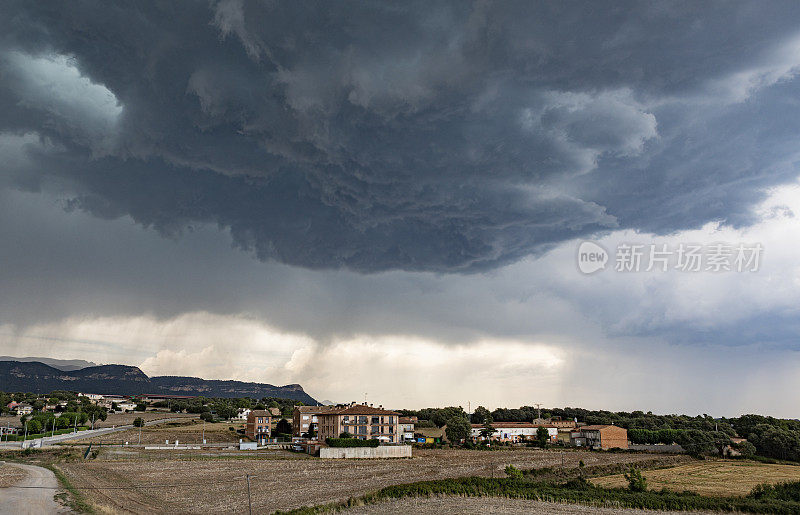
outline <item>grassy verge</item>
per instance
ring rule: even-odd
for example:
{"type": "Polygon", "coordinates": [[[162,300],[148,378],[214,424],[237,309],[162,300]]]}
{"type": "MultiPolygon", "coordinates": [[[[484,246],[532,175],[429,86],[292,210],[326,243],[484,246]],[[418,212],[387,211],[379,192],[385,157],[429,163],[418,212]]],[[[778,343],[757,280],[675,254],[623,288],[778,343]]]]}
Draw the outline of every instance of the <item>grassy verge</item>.
{"type": "Polygon", "coordinates": [[[697,510],[781,514],[800,514],[800,502],[746,497],[708,497],[689,492],[680,493],[667,491],[634,492],[624,489],[608,489],[594,486],[582,480],[573,480],[558,484],[539,482],[522,479],[470,477],[420,482],[392,486],[341,502],[300,508],[275,514],[304,515],[339,511],[349,507],[379,503],[387,500],[411,497],[450,496],[471,497],[495,497],[590,505],[603,507],[687,511],[697,510]]]}
{"type": "Polygon", "coordinates": [[[60,485],[68,494],[59,498],[61,501],[74,511],[80,513],[94,513],[92,506],[86,501],[82,493],[74,487],[68,479],[54,464],[49,463],[42,465],[54,473],[60,485]]]}

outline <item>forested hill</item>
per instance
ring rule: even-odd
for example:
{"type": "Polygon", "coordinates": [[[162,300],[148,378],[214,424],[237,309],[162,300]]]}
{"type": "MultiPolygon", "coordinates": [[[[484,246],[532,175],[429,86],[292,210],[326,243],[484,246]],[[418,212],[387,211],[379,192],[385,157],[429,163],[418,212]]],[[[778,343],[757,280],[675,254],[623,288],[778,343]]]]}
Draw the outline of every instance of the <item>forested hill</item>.
{"type": "Polygon", "coordinates": [[[315,400],[305,392],[300,384],[276,386],[270,384],[224,380],[209,380],[195,377],[173,376],[165,376],[149,377],[137,367],[124,365],[104,365],[87,367],[78,370],[66,371],[38,362],[0,361],[0,383],[3,391],[44,393],[56,390],[77,391],[87,393],[129,395],[150,394],[161,394],[233,398],[246,397],[256,398],[275,397],[298,400],[306,404],[316,404],[315,400]]]}

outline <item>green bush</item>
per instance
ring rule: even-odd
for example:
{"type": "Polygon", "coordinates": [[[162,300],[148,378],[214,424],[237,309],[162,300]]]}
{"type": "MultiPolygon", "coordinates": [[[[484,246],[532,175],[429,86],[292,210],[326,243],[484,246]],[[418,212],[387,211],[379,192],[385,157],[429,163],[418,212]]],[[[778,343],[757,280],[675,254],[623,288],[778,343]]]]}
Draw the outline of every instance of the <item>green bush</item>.
{"type": "Polygon", "coordinates": [[[771,499],[775,500],[800,502],[800,481],[772,484],[760,484],[755,487],[747,497],[757,499],[771,499]]]}
{"type": "Polygon", "coordinates": [[[512,479],[523,479],[523,472],[512,465],[507,465],[505,468],[505,472],[508,477],[512,479]]]}
{"type": "Polygon", "coordinates": [[[625,478],[628,482],[628,487],[630,491],[635,492],[645,492],[647,489],[647,483],[646,479],[638,469],[631,464],[629,471],[623,474],[625,478]]]}
{"type": "Polygon", "coordinates": [[[326,444],[330,447],[379,447],[379,441],[375,439],[371,440],[363,440],[355,438],[326,438],[326,444]]]}

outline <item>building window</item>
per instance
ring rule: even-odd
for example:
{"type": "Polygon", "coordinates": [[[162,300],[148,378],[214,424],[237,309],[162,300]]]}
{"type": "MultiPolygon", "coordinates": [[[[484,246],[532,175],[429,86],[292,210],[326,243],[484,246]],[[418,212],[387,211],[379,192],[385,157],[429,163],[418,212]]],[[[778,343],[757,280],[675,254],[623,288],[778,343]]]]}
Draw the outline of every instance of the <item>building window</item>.
{"type": "Polygon", "coordinates": [[[378,434],[382,431],[380,431],[380,426],[376,425],[373,425],[371,429],[371,433],[374,434],[378,434]]]}
{"type": "Polygon", "coordinates": [[[374,416],[373,415],[371,424],[379,424],[380,422],[380,418],[376,416],[374,416]]]}
{"type": "Polygon", "coordinates": [[[365,416],[359,416],[358,419],[358,423],[361,424],[367,424],[367,417],[365,416]]]}
{"type": "Polygon", "coordinates": [[[365,426],[359,426],[358,429],[359,434],[365,435],[367,431],[367,427],[365,426]]]}

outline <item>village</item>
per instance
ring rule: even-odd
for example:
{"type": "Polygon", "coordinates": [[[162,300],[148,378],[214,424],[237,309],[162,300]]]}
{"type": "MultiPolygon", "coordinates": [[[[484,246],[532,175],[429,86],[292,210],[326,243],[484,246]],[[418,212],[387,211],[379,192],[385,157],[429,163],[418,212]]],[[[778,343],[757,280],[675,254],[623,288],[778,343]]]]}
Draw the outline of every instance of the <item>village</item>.
{"type": "MultiPolygon", "coordinates": [[[[445,443],[500,444],[504,445],[533,443],[607,450],[612,448],[628,449],[627,429],[612,425],[591,425],[575,420],[563,420],[557,417],[545,419],[540,417],[527,422],[511,422],[471,423],[468,435],[456,442],[451,442],[447,436],[447,426],[430,427],[430,423],[420,425],[418,417],[372,405],[353,402],[345,405],[313,406],[297,405],[288,410],[275,406],[263,409],[239,408],[223,421],[241,424],[239,446],[240,450],[253,450],[291,443],[294,450],[325,457],[352,457],[343,451],[335,452],[328,449],[332,441],[346,449],[348,444],[362,446],[361,442],[370,442],[376,446],[359,449],[359,457],[410,457],[413,444],[441,445],[445,443]]],[[[187,402],[197,398],[190,396],[164,395],[146,395],[130,396],[75,392],[75,400],[62,400],[45,396],[22,402],[13,400],[4,405],[8,416],[0,428],[0,442],[21,437],[20,447],[41,447],[46,441],[48,427],[28,428],[28,420],[35,414],[49,414],[51,437],[55,437],[56,427],[60,432],[71,427],[73,435],[83,431],[90,431],[79,436],[86,438],[92,435],[100,413],[105,421],[109,415],[136,414],[163,414],[165,420],[173,416],[172,403],[187,402]],[[77,412],[79,403],[85,406],[77,412]]],[[[217,419],[219,414],[212,411],[202,411],[203,422],[217,419]]]]}

